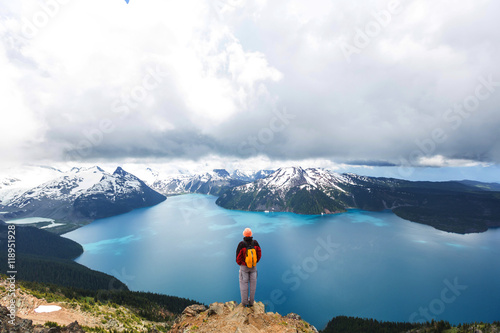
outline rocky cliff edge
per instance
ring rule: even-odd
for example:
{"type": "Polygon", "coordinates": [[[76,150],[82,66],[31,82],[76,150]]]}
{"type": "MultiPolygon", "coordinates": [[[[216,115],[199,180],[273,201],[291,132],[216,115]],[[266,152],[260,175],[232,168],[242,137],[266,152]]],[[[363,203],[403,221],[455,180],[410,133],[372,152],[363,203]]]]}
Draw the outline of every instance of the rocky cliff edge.
{"type": "Polygon", "coordinates": [[[269,312],[265,313],[265,305],[261,302],[256,302],[253,307],[245,307],[232,301],[224,303],[213,303],[207,308],[202,305],[193,305],[186,308],[178,319],[173,327],[169,332],[176,333],[199,332],[240,333],[269,332],[269,333],[286,332],[290,332],[317,333],[316,328],[303,320],[299,315],[291,313],[285,316],[275,313],[269,312]]]}

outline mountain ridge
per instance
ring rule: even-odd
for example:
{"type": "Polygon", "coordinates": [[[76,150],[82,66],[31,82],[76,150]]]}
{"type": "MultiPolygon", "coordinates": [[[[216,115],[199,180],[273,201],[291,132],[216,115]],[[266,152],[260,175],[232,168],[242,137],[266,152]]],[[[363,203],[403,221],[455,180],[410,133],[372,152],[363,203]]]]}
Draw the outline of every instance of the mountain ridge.
{"type": "Polygon", "coordinates": [[[73,204],[74,210],[76,214],[85,218],[95,219],[107,217],[128,212],[136,208],[141,208],[155,205],[165,200],[166,197],[150,188],[141,180],[137,177],[127,172],[118,166],[112,175],[104,174],[101,180],[90,188],[76,199],[73,204]]]}
{"type": "Polygon", "coordinates": [[[165,196],[190,193],[208,194],[218,196],[217,204],[223,208],[253,211],[290,212],[301,214],[332,214],[344,212],[348,209],[359,209],[371,211],[391,210],[403,219],[432,226],[441,230],[460,233],[481,232],[500,225],[500,184],[470,181],[418,182],[392,178],[362,176],[351,173],[338,173],[320,168],[285,167],[274,170],[259,170],[255,171],[238,169],[228,172],[225,168],[197,174],[181,172],[175,175],[167,175],[148,167],[141,176],[147,183],[118,166],[113,173],[106,172],[98,166],[87,168],[74,167],[66,173],[54,168],[46,168],[35,171],[46,179],[50,175],[58,177],[20,192],[17,186],[26,182],[14,177],[4,177],[0,185],[0,216],[9,219],[24,217],[45,217],[73,223],[61,226],[57,223],[43,226],[60,233],[76,228],[95,219],[124,213],[135,208],[150,206],[165,200],[165,196]]]}
{"type": "Polygon", "coordinates": [[[214,169],[211,171],[202,173],[169,175],[166,176],[149,168],[148,180],[148,184],[157,191],[165,195],[173,195],[189,193],[194,193],[214,195],[218,195],[226,189],[245,184],[264,177],[271,173],[271,170],[245,171],[237,169],[230,173],[225,169],[214,169]]]}
{"type": "MultiPolygon", "coordinates": [[[[97,166],[86,168],[73,168],[69,171],[31,188],[17,190],[18,194],[3,200],[1,207],[3,218],[10,220],[29,217],[46,218],[53,219],[59,223],[46,227],[56,227],[51,229],[62,233],[78,227],[82,224],[88,223],[96,219],[124,213],[136,208],[140,208],[154,205],[166,200],[165,196],[153,190],[137,177],[118,167],[113,173],[109,173],[97,166]]],[[[14,192],[9,187],[9,193],[14,192]]]]}
{"type": "Polygon", "coordinates": [[[361,176],[353,174],[340,174],[317,168],[288,167],[279,169],[268,177],[243,185],[224,190],[215,203],[224,208],[249,211],[290,212],[301,214],[327,214],[340,213],[353,208],[371,211],[391,210],[401,218],[415,222],[429,225],[444,231],[459,233],[483,232],[489,228],[500,226],[500,192],[486,190],[457,181],[439,182],[416,182],[391,178],[380,178],[361,176]]]}

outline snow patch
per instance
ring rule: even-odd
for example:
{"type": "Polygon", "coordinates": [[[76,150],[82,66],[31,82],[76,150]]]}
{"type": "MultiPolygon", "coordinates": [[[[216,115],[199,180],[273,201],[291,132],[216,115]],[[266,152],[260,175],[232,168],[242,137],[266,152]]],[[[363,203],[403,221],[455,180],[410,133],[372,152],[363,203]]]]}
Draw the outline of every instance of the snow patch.
{"type": "Polygon", "coordinates": [[[41,229],[45,229],[52,228],[54,227],[66,225],[63,223],[52,223],[52,224],[45,226],[41,227],[41,229]]]}
{"type": "Polygon", "coordinates": [[[45,222],[49,222],[53,223],[54,221],[53,219],[40,217],[30,217],[28,218],[18,219],[7,221],[5,223],[19,225],[30,224],[41,223],[45,222]]]}
{"type": "Polygon", "coordinates": [[[96,184],[102,179],[104,172],[99,172],[99,171],[94,169],[94,170],[90,169],[92,170],[87,170],[78,173],[78,180],[79,182],[77,186],[71,190],[70,195],[74,195],[80,192],[84,192],[96,184]]]}
{"type": "Polygon", "coordinates": [[[34,310],[37,313],[46,313],[58,311],[62,309],[60,306],[54,305],[42,305],[40,306],[34,310]]]}

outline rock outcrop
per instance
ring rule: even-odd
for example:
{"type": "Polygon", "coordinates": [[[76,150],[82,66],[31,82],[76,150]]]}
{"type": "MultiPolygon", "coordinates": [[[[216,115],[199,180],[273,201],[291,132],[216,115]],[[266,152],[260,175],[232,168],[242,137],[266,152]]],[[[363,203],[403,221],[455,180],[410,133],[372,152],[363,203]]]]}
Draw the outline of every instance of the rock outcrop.
{"type": "Polygon", "coordinates": [[[178,319],[170,332],[175,333],[200,332],[237,333],[247,333],[266,332],[270,333],[285,332],[305,332],[318,333],[315,327],[302,320],[299,315],[292,313],[286,316],[270,312],[265,313],[265,305],[261,302],[256,302],[253,307],[245,307],[232,301],[225,303],[213,303],[207,308],[202,305],[193,305],[186,308],[178,319]]]}

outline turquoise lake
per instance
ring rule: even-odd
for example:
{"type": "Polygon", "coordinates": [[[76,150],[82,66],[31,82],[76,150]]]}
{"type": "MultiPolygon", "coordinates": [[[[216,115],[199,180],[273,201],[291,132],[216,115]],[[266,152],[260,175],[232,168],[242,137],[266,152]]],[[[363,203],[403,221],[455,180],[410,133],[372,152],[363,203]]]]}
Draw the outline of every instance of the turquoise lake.
{"type": "Polygon", "coordinates": [[[118,216],[97,220],[86,226],[64,235],[82,244],[85,251],[76,261],[90,268],[113,275],[128,285],[131,290],[156,292],[193,299],[206,304],[233,300],[239,302],[238,266],[235,261],[236,248],[245,227],[250,227],[262,248],[262,258],[259,264],[256,300],[266,302],[268,311],[284,314],[294,311],[321,330],[333,316],[344,315],[395,321],[408,321],[447,320],[452,323],[500,320],[500,228],[479,234],[459,235],[440,231],[431,227],[403,220],[390,212],[369,212],[354,210],[338,215],[308,216],[285,213],[259,213],[226,210],[217,206],[213,196],[191,194],[172,197],[157,206],[137,210],[118,216]]]}

